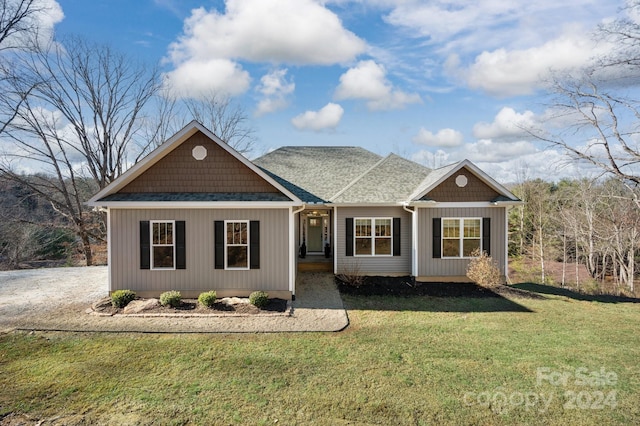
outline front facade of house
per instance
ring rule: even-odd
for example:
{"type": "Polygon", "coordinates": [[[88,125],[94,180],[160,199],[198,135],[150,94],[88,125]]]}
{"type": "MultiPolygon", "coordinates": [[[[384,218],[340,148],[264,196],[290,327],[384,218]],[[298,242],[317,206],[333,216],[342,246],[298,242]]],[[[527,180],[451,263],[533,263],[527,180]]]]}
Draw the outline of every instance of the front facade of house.
{"type": "Polygon", "coordinates": [[[252,162],[243,157],[197,122],[192,122],[91,199],[89,204],[106,210],[108,222],[109,290],[131,289],[143,297],[156,296],[165,291],[178,290],[186,297],[195,297],[203,291],[214,290],[221,296],[245,296],[256,290],[268,291],[270,297],[295,298],[295,281],[300,258],[321,260],[332,273],[354,273],[366,275],[411,275],[422,281],[466,281],[466,267],[473,249],[486,250],[499,264],[504,276],[507,270],[507,210],[521,201],[467,160],[441,169],[431,170],[392,154],[384,158],[359,147],[282,147],[252,162]]]}

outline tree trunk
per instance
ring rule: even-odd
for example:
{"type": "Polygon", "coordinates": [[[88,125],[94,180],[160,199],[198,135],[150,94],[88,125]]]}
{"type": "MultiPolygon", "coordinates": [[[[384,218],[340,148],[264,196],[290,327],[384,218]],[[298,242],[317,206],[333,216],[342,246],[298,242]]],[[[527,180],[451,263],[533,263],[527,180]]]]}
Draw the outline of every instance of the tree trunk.
{"type": "Polygon", "coordinates": [[[86,266],[93,266],[93,260],[92,251],[90,243],[90,239],[87,233],[86,232],[82,232],[81,234],[81,238],[83,246],[83,251],[85,256],[86,262],[86,266]]]}

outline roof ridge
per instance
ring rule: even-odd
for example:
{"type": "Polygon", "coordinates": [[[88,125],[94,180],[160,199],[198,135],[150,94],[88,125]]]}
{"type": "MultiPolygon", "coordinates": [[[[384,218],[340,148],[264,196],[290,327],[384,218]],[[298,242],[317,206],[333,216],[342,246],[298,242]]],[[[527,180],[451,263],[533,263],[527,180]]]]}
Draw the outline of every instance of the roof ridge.
{"type": "Polygon", "coordinates": [[[377,162],[347,185],[342,189],[332,196],[328,201],[333,201],[353,186],[365,176],[384,162],[389,158],[391,154],[390,154],[382,158],[377,162]]]}

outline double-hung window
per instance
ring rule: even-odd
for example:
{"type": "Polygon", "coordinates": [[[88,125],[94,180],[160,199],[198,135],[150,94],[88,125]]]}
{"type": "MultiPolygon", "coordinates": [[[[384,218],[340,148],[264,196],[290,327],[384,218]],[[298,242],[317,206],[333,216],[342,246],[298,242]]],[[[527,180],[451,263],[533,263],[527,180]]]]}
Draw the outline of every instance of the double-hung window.
{"type": "Polygon", "coordinates": [[[175,221],[151,221],[151,242],[152,262],[151,269],[175,269],[175,240],[174,235],[175,221]]]}
{"type": "Polygon", "coordinates": [[[226,234],[225,255],[225,269],[249,269],[249,221],[225,221],[226,234]]]}
{"type": "Polygon", "coordinates": [[[392,218],[355,218],[354,223],[354,244],[356,256],[392,256],[393,243],[392,238],[393,234],[392,229],[393,223],[392,218]]]}
{"type": "Polygon", "coordinates": [[[466,258],[471,257],[474,250],[480,250],[482,241],[482,219],[478,218],[442,218],[442,257],[449,257],[466,258]]]}

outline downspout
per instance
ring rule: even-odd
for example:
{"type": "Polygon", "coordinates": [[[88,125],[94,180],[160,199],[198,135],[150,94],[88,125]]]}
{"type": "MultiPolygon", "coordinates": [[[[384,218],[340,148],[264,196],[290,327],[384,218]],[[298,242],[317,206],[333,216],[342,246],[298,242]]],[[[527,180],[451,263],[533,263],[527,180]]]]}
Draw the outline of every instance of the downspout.
{"type": "Polygon", "coordinates": [[[402,207],[407,212],[411,213],[412,217],[412,240],[411,244],[412,250],[411,260],[412,276],[417,277],[418,275],[417,254],[417,247],[418,243],[417,238],[417,210],[414,206],[413,210],[408,209],[407,203],[403,203],[402,207]]]}
{"type": "Polygon", "coordinates": [[[307,206],[303,203],[300,209],[294,211],[292,206],[289,211],[291,212],[289,221],[290,223],[289,229],[290,235],[289,245],[290,247],[290,263],[289,267],[290,275],[289,273],[290,279],[289,286],[292,296],[292,300],[295,300],[295,284],[297,272],[296,262],[297,250],[297,246],[295,243],[295,215],[303,211],[307,206]]]}

